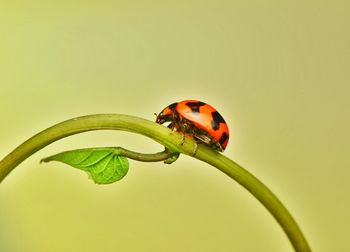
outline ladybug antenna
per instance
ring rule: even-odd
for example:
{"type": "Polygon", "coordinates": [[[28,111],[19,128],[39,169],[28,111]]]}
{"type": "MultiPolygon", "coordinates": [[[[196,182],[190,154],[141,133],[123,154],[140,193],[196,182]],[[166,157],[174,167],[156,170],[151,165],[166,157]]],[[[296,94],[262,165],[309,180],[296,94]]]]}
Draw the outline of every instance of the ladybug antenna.
{"type": "Polygon", "coordinates": [[[154,113],[155,116],[158,117],[157,113],[154,113]]]}

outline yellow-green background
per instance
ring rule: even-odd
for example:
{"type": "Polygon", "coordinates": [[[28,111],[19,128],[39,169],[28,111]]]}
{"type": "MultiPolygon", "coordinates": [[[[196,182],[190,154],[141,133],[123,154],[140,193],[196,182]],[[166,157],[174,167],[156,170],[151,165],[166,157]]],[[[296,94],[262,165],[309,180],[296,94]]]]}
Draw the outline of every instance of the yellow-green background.
{"type": "MultiPolygon", "coordinates": [[[[154,120],[153,114],[172,102],[191,98],[208,102],[218,109],[225,118],[231,130],[231,138],[225,154],[241,164],[267,184],[287,206],[302,228],[314,251],[349,251],[350,197],[349,127],[350,11],[348,1],[102,1],[2,1],[0,6],[0,157],[4,156],[28,137],[53,124],[80,115],[109,112],[130,114],[154,120]]],[[[94,132],[71,137],[53,144],[26,160],[0,186],[0,252],[105,251],[292,251],[289,242],[276,222],[254,197],[226,176],[210,166],[185,156],[169,166],[162,163],[148,164],[131,161],[129,174],[120,182],[106,186],[95,185],[84,173],[59,163],[39,164],[41,158],[64,150],[83,147],[116,145],[147,152],[162,150],[161,146],[143,137],[122,132],[94,132]]]]}

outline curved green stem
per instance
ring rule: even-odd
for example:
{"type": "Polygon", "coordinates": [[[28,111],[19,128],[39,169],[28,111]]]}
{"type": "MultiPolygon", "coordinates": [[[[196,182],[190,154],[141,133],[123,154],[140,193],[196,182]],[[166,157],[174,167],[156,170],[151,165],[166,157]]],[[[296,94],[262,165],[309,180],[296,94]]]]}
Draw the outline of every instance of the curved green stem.
{"type": "Polygon", "coordinates": [[[305,252],[309,252],[311,250],[300,228],[289,212],[275,194],[271,191],[259,180],[241,166],[220,153],[214,153],[206,148],[198,149],[196,157],[201,160],[210,164],[217,168],[235,180],[254,195],[269,211],[278,222],[284,230],[296,251],[305,252]]]}
{"type": "MultiPolygon", "coordinates": [[[[175,161],[177,158],[179,154],[177,153],[172,152],[167,149],[161,152],[153,153],[141,153],[133,151],[120,147],[94,147],[96,148],[92,148],[94,151],[109,150],[107,151],[113,150],[113,152],[117,155],[118,155],[131,159],[142,162],[157,162],[162,161],[167,162],[171,160],[175,161]]],[[[53,160],[52,157],[54,156],[50,156],[41,160],[40,162],[48,162],[53,160]]],[[[65,151],[68,152],[73,152],[77,150],[72,150],[74,151],[65,151]]],[[[81,149],[79,150],[83,150],[85,149],[81,149]]]]}
{"type": "MultiPolygon", "coordinates": [[[[192,157],[197,144],[192,140],[187,137],[182,144],[182,135],[154,122],[136,117],[126,115],[108,114],[100,114],[74,118],[55,125],[39,133],[26,141],[0,161],[0,182],[19,164],[37,151],[55,141],[71,135],[94,130],[122,130],[141,134],[151,138],[158,142],[174,153],[183,153],[192,157]]],[[[195,153],[194,157],[214,166],[235,180],[253,194],[269,211],[279,223],[287,235],[296,251],[305,252],[311,251],[309,246],[300,229],[295,221],[288,211],[273,193],[261,182],[254,176],[233,161],[221,154],[204,145],[199,145],[195,153]]]]}
{"type": "Polygon", "coordinates": [[[170,163],[176,160],[179,154],[180,153],[175,153],[170,151],[167,149],[163,150],[165,151],[149,154],[136,152],[120,147],[116,147],[112,149],[114,149],[116,153],[117,153],[122,156],[138,161],[145,162],[156,162],[163,161],[167,163],[170,163]]]}

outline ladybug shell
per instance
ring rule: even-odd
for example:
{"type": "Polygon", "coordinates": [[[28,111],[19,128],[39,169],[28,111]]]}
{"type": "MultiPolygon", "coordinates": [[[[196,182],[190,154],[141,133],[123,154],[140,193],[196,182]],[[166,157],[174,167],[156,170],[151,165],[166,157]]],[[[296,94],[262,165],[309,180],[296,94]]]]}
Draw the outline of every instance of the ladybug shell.
{"type": "MultiPolygon", "coordinates": [[[[229,137],[229,132],[227,124],[223,118],[216,109],[209,105],[203,102],[195,100],[185,100],[180,102],[176,105],[175,109],[179,116],[185,118],[191,122],[197,127],[207,132],[219,143],[223,150],[225,149],[228,143],[229,137]]],[[[167,109],[172,110],[167,107],[167,109]]]]}
{"type": "Polygon", "coordinates": [[[193,126],[202,130],[211,136],[215,140],[216,144],[220,146],[219,150],[225,150],[228,142],[229,137],[229,133],[227,125],[223,117],[219,113],[218,111],[211,106],[203,102],[195,100],[183,100],[185,101],[177,102],[173,103],[162,110],[157,117],[156,122],[162,124],[169,121],[173,123],[172,127],[178,128],[182,121],[185,119],[190,122],[193,126]]]}

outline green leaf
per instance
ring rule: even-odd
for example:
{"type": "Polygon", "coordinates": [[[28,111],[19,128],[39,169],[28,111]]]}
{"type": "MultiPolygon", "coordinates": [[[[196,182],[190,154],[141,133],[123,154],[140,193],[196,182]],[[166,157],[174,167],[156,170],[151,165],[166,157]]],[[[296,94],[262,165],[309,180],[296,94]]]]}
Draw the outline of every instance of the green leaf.
{"type": "Polygon", "coordinates": [[[46,158],[42,160],[42,162],[57,161],[62,162],[69,165],[87,172],[94,182],[98,184],[109,184],[119,180],[127,174],[129,166],[128,160],[125,156],[120,156],[118,152],[115,148],[90,148],[86,149],[81,149],[68,151],[57,154],[46,158]]]}

